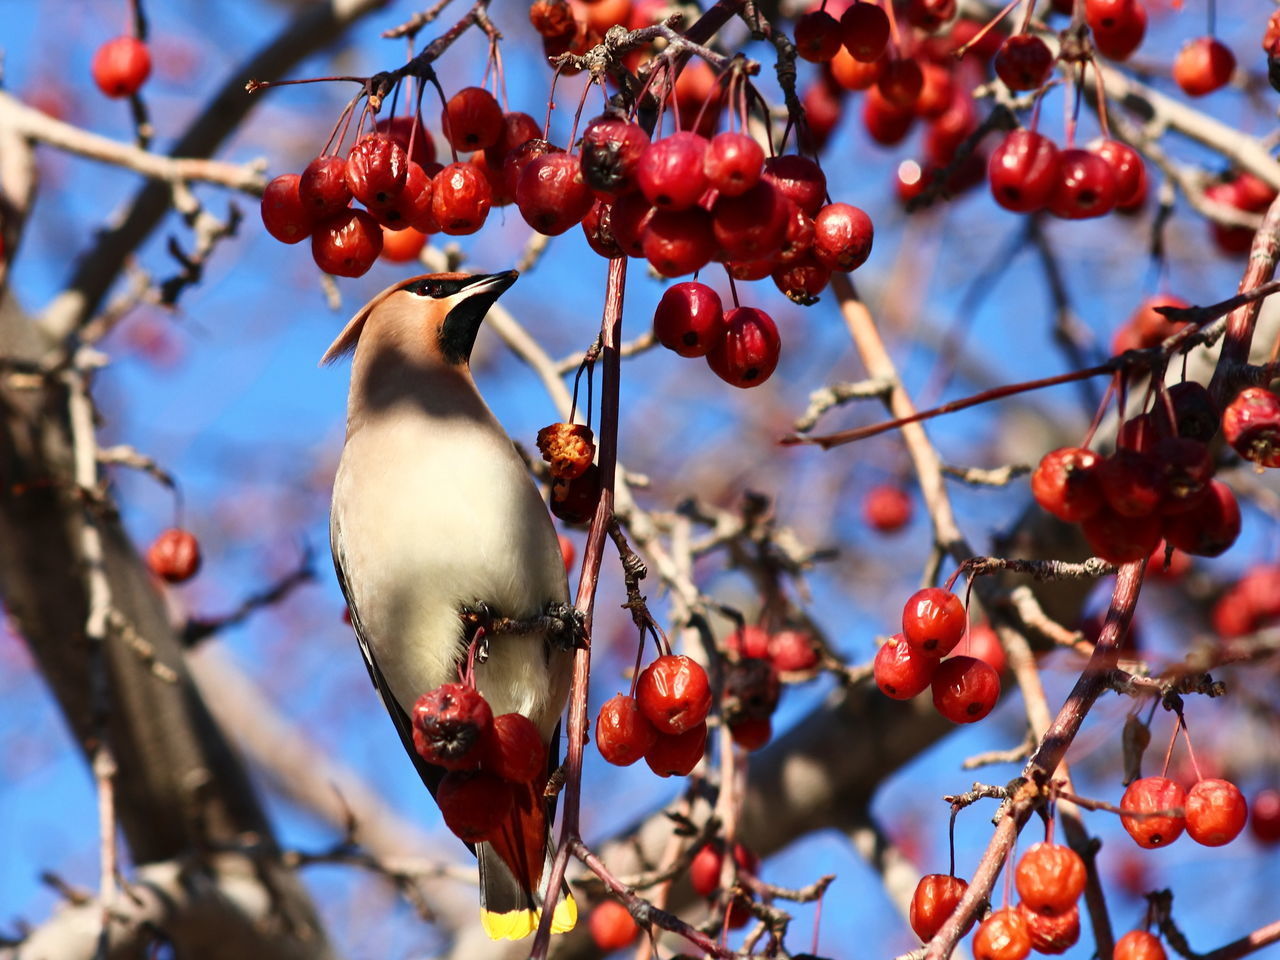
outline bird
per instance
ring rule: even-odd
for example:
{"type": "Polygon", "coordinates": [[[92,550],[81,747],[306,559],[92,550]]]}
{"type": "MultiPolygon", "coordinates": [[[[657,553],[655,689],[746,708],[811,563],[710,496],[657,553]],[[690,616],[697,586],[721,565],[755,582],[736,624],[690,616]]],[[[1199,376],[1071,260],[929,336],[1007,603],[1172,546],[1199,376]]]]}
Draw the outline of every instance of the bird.
{"type": "MultiPolygon", "coordinates": [[[[493,274],[435,273],[404,280],[382,290],[351,319],[322,357],[322,366],[352,353],[345,442],[335,478],[330,519],[330,541],[336,572],[370,678],[423,782],[434,796],[445,771],[421,758],[413,747],[412,708],[418,696],[457,678],[470,643],[463,616],[471,611],[528,622],[552,610],[569,611],[567,575],[558,536],[525,461],[478,391],[468,361],[488,308],[517,280],[516,270],[493,274]]],[[[532,784],[517,799],[509,822],[494,838],[474,845],[479,867],[481,924],[492,939],[521,939],[538,928],[543,900],[540,885],[550,859],[550,807],[542,796],[543,784],[532,784]]],[[[473,667],[476,686],[496,715],[515,711],[533,720],[552,758],[572,674],[573,644],[544,630],[496,635],[488,645],[487,658],[473,667]]],[[[577,907],[565,888],[553,912],[552,932],[564,932],[576,925],[577,907]]]]}

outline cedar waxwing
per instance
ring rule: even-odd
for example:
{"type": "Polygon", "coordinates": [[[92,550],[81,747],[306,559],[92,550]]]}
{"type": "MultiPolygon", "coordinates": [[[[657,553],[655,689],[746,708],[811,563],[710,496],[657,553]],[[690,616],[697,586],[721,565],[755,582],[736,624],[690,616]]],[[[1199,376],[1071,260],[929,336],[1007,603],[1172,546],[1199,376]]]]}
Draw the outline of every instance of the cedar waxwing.
{"type": "MultiPolygon", "coordinates": [[[[397,283],[377,295],[348,323],[321,360],[326,364],[354,349],[345,444],[335,481],[331,515],[331,546],[337,573],[371,679],[424,783],[434,796],[445,770],[424,761],[414,749],[410,714],[419,695],[457,679],[468,645],[461,613],[484,605],[494,615],[527,621],[568,602],[567,578],[558,538],[545,505],[519,453],[476,389],[468,364],[473,344],[488,309],[518,276],[510,271],[495,275],[432,274],[397,283]]],[[[539,785],[524,785],[508,824],[497,838],[477,844],[483,927],[493,939],[520,939],[536,929],[541,913],[540,885],[550,853],[548,808],[539,785]]],[[[554,759],[557,725],[568,696],[572,666],[572,647],[543,633],[505,633],[492,637],[486,661],[475,665],[475,683],[495,715],[517,711],[533,720],[554,759]]],[[[553,932],[572,929],[577,908],[566,890],[553,914],[553,932]]]]}

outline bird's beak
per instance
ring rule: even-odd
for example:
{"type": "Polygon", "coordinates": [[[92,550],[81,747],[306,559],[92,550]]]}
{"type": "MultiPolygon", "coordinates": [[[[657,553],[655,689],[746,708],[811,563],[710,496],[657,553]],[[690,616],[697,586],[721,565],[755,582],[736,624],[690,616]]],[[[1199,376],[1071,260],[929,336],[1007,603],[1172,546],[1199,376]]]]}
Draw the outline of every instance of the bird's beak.
{"type": "Polygon", "coordinates": [[[519,273],[513,269],[500,273],[477,276],[450,299],[452,304],[441,327],[440,340],[442,354],[452,363],[468,362],[482,321],[494,303],[517,279],[519,273]]]}

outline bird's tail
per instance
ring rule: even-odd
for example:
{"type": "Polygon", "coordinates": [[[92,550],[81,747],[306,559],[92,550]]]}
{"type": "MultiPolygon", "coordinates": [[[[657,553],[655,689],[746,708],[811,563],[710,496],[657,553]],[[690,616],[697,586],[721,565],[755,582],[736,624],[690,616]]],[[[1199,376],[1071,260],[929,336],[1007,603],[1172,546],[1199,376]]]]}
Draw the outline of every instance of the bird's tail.
{"type": "MultiPolygon", "coordinates": [[[[476,850],[479,866],[481,917],[483,929],[491,939],[522,939],[535,931],[541,919],[543,901],[540,886],[550,861],[549,830],[541,783],[515,785],[515,802],[511,816],[498,834],[489,841],[478,844],[476,850]]],[[[552,919],[552,933],[562,933],[574,928],[577,918],[577,906],[566,886],[557,902],[552,919]]]]}

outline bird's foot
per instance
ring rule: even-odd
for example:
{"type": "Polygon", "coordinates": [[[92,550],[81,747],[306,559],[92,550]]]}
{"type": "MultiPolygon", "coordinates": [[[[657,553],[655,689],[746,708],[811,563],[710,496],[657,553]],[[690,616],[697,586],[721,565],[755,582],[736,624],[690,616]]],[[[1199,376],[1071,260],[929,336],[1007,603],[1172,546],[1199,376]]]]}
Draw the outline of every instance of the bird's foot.
{"type": "Polygon", "coordinates": [[[460,616],[466,626],[468,652],[467,659],[471,664],[487,662],[489,650],[489,638],[503,619],[495,616],[491,607],[483,601],[478,600],[473,603],[464,605],[460,611],[460,616]]]}
{"type": "Polygon", "coordinates": [[[586,616],[573,605],[561,602],[551,602],[544,609],[543,615],[547,622],[549,640],[563,650],[570,651],[587,646],[586,616]]]}

